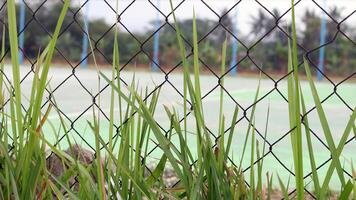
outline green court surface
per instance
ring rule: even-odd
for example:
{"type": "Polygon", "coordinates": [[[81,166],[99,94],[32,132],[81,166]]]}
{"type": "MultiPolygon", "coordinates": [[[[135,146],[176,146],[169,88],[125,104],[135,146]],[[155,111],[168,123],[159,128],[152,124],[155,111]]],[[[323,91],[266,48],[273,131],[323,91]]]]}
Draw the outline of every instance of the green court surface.
{"type": "MultiPolygon", "coordinates": [[[[98,81],[97,71],[90,69],[77,69],[74,76],[72,69],[52,67],[50,71],[50,85],[54,91],[53,96],[56,100],[59,108],[70,120],[66,119],[67,128],[72,127],[68,135],[71,140],[88,147],[88,145],[95,146],[94,136],[88,125],[87,120],[92,120],[93,107],[91,107],[94,98],[88,93],[95,94],[106,85],[105,80],[98,81]]],[[[287,96],[287,81],[282,81],[277,84],[277,91],[273,81],[263,78],[261,82],[261,87],[259,97],[264,97],[256,106],[255,126],[260,134],[264,136],[268,107],[270,111],[269,122],[267,130],[266,154],[269,150],[269,145],[273,144],[271,150],[264,159],[264,169],[287,179],[289,174],[278,161],[293,171],[293,165],[290,135],[285,135],[289,130],[288,105],[281,95],[287,96]]],[[[356,105],[356,84],[351,82],[345,82],[338,86],[336,91],[339,96],[334,94],[323,103],[323,107],[326,113],[335,142],[337,144],[343,132],[349,117],[356,105]]],[[[237,101],[244,109],[248,108],[246,114],[249,118],[258,83],[258,78],[235,77],[226,76],[224,86],[228,93],[224,92],[224,102],[223,106],[227,128],[231,123],[233,112],[237,101]]],[[[163,105],[176,108],[182,117],[183,111],[183,99],[174,88],[183,93],[183,77],[181,73],[171,73],[162,87],[158,105],[155,115],[155,120],[167,131],[169,127],[169,121],[164,110],[163,105]]],[[[215,76],[201,75],[202,95],[208,94],[203,100],[203,107],[205,115],[206,125],[213,134],[217,132],[219,109],[220,87],[218,87],[218,80],[215,76]]],[[[329,151],[322,143],[327,144],[315,109],[308,114],[310,127],[316,136],[312,136],[314,152],[317,164],[321,164],[330,157],[329,151]]],[[[242,119],[237,125],[234,133],[231,158],[236,163],[240,162],[243,143],[245,139],[248,120],[242,119]]],[[[166,80],[163,73],[135,72],[135,78],[141,87],[148,87],[149,91],[166,80]]],[[[352,141],[345,146],[341,159],[344,164],[346,171],[351,172],[351,161],[356,159],[356,141],[352,141]]],[[[109,117],[110,88],[106,88],[95,100],[105,114],[109,117]]],[[[326,81],[316,83],[319,95],[322,100],[334,92],[334,86],[326,81]]],[[[193,115],[188,115],[188,130],[192,132],[189,136],[188,145],[194,149],[196,145],[193,115]]],[[[314,106],[308,83],[302,80],[302,88],[308,110],[314,106]]],[[[100,123],[101,128],[100,135],[108,141],[108,122],[102,113],[100,123]]],[[[30,75],[22,84],[23,97],[28,97],[31,86],[32,76],[30,75]]],[[[304,174],[311,173],[305,137],[303,142],[305,147],[304,158],[304,174]]],[[[43,131],[46,138],[56,144],[56,137],[48,123],[43,131]]],[[[58,115],[53,110],[48,118],[57,130],[60,125],[58,115]]],[[[149,159],[156,163],[162,153],[158,147],[151,152],[149,159]]],[[[122,77],[127,83],[131,83],[134,72],[123,72],[122,77]]],[[[246,167],[250,164],[249,150],[248,148],[242,165],[246,167]]],[[[68,147],[65,137],[59,144],[63,149],[68,147]]],[[[262,149],[263,143],[262,136],[256,136],[262,149]]],[[[104,73],[110,76],[111,70],[103,69],[104,73]]],[[[329,163],[319,170],[325,172],[329,163]]],[[[22,71],[23,77],[28,68],[23,67],[22,71]]],[[[239,118],[243,117],[243,111],[239,110],[239,118]]],[[[172,142],[177,144],[177,138],[173,136],[172,142]]],[[[155,143],[151,142],[150,149],[154,148],[155,143]]],[[[306,183],[312,179],[310,177],[306,179],[306,183]]],[[[337,183],[332,187],[338,187],[337,183]]]]}

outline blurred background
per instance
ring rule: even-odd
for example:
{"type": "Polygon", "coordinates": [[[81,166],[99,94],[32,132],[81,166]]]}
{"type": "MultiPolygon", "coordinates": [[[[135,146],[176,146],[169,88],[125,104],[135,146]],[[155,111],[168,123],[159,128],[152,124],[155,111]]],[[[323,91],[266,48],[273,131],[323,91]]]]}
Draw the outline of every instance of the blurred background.
{"type": "MultiPolygon", "coordinates": [[[[175,0],[172,5],[179,7],[175,10],[188,50],[192,40],[192,17],[194,7],[196,11],[200,56],[206,70],[215,70],[219,68],[221,47],[224,39],[228,39],[228,61],[232,69],[230,73],[241,72],[259,72],[261,68],[267,73],[286,74],[288,33],[290,33],[290,2],[283,0],[254,1],[250,0],[239,1],[235,0],[206,0],[202,1],[194,0],[181,1],[175,0]]],[[[319,66],[324,73],[330,76],[344,76],[356,72],[356,49],[354,48],[356,37],[355,12],[356,2],[349,0],[303,0],[296,2],[297,25],[300,50],[300,55],[309,52],[309,57],[314,64],[319,66]],[[321,44],[326,44],[325,48],[320,48],[321,44]]],[[[138,68],[168,71],[179,63],[179,53],[174,30],[174,24],[168,0],[118,0],[120,60],[128,70],[133,66],[138,68]]],[[[74,66],[86,67],[92,63],[87,31],[99,66],[111,65],[114,35],[116,0],[76,0],[72,2],[71,9],[64,21],[64,31],[58,42],[57,51],[54,62],[65,65],[69,62],[74,66]]],[[[53,31],[63,2],[59,0],[44,1],[38,0],[18,1],[18,19],[19,29],[24,29],[20,34],[20,43],[25,63],[35,59],[38,53],[38,48],[48,43],[51,31],[53,31]]],[[[1,9],[1,20],[6,23],[6,9],[1,9]]],[[[6,3],[2,0],[1,7],[6,3]]],[[[1,33],[4,26],[0,26],[1,33]]]]}

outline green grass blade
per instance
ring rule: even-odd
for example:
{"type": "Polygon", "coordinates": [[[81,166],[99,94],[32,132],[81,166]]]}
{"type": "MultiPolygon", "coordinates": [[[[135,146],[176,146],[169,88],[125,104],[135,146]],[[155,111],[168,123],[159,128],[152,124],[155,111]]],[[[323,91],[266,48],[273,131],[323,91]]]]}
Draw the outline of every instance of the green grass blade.
{"type": "Polygon", "coordinates": [[[340,195],[339,199],[341,200],[345,200],[349,199],[349,197],[352,191],[354,186],[353,185],[351,181],[349,180],[345,186],[343,190],[340,195]]]}
{"type": "MultiPolygon", "coordinates": [[[[327,171],[323,184],[322,183],[321,193],[320,197],[323,198],[325,194],[325,192],[329,185],[334,169],[337,168],[339,162],[339,158],[342,152],[346,142],[350,134],[352,127],[354,124],[356,117],[356,108],[354,108],[354,110],[346,127],[339,142],[339,144],[335,152],[332,152],[332,160],[327,171]]],[[[342,186],[343,188],[346,186],[342,186]]]]}
{"type": "Polygon", "coordinates": [[[68,9],[70,5],[70,0],[65,0],[64,4],[59,17],[57,23],[54,33],[51,40],[49,44],[48,51],[45,59],[40,78],[40,80],[36,97],[37,102],[36,100],[34,107],[34,113],[32,119],[33,119],[32,123],[32,127],[36,127],[40,114],[40,109],[45,88],[49,69],[55,49],[55,48],[60,31],[65,17],[67,13],[68,9]]]}
{"type": "Polygon", "coordinates": [[[259,198],[262,197],[263,193],[262,192],[263,188],[262,187],[262,174],[264,159],[262,159],[260,160],[261,157],[265,155],[265,149],[267,137],[268,128],[270,112],[270,103],[268,106],[267,113],[265,129],[264,134],[265,141],[264,139],[262,150],[262,154],[260,155],[259,149],[258,142],[256,143],[257,155],[257,160],[259,160],[259,162],[257,164],[258,169],[258,173],[257,177],[258,177],[257,189],[259,197],[259,198]]]}
{"type": "Polygon", "coordinates": [[[351,162],[352,175],[353,181],[353,199],[356,199],[356,173],[355,169],[353,165],[353,162],[351,162]]]}
{"type": "MultiPolygon", "coordinates": [[[[220,167],[222,170],[223,166],[223,165],[227,157],[224,155],[226,154],[225,149],[225,138],[224,140],[225,132],[225,126],[224,128],[225,122],[223,114],[223,106],[224,100],[223,98],[224,92],[223,88],[224,84],[224,77],[221,77],[220,80],[220,86],[221,84],[220,91],[220,97],[219,102],[220,100],[219,111],[219,146],[218,144],[219,152],[219,164],[221,165],[220,167]]],[[[224,74],[226,66],[225,65],[226,55],[227,41],[226,38],[223,44],[222,51],[221,71],[221,74],[224,74]]]]}
{"type": "MultiPolygon", "coordinates": [[[[178,134],[180,147],[180,150],[183,162],[189,162],[190,159],[191,163],[194,163],[194,159],[190,150],[187,144],[187,140],[185,139],[184,134],[186,132],[183,132],[180,126],[180,124],[177,116],[177,112],[174,110],[173,115],[171,112],[168,108],[169,107],[164,106],[164,107],[169,118],[170,119],[171,119],[172,128],[176,131],[176,134],[178,134]]],[[[196,167],[196,165],[193,165],[193,167],[196,167]]],[[[187,173],[190,173],[188,170],[187,173]]]]}
{"type": "MultiPolygon", "coordinates": [[[[194,93],[196,100],[196,104],[194,110],[197,110],[201,116],[203,118],[203,109],[201,101],[201,97],[200,76],[199,62],[198,43],[196,22],[196,18],[194,8],[193,9],[193,55],[194,65],[193,63],[194,69],[194,87],[195,85],[194,93]]],[[[204,122],[204,118],[203,120],[202,118],[202,122],[204,122]]]]}
{"type": "Polygon", "coordinates": [[[288,193],[288,190],[281,179],[279,175],[277,177],[279,182],[280,188],[280,189],[282,192],[285,200],[290,200],[288,193]]]}
{"type": "MultiPolygon", "coordinates": [[[[15,151],[18,150],[18,152],[21,152],[21,147],[20,149],[18,145],[18,141],[17,136],[18,138],[17,132],[17,128],[16,124],[17,121],[15,117],[10,117],[10,119],[12,130],[12,136],[14,141],[13,142],[15,146],[15,151]],[[16,148],[18,148],[17,150],[16,148]]],[[[10,95],[10,101],[9,100],[10,106],[10,116],[16,116],[15,104],[13,95],[10,95]]],[[[10,94],[12,94],[11,93],[10,89],[6,86],[9,93],[10,94]]],[[[17,156],[19,156],[18,154],[17,156]]]]}
{"type": "Polygon", "coordinates": [[[273,174],[270,175],[267,171],[267,185],[268,183],[267,190],[267,200],[271,200],[273,185],[273,174]]]}
{"type": "Polygon", "coordinates": [[[16,115],[12,115],[16,118],[17,124],[16,122],[17,127],[16,131],[17,131],[21,142],[23,139],[23,123],[22,118],[21,97],[20,74],[19,54],[18,49],[17,25],[16,20],[16,9],[15,0],[8,0],[7,3],[8,20],[9,34],[11,57],[12,67],[13,79],[13,83],[15,95],[15,109],[16,115]]]}
{"type": "Polygon", "coordinates": [[[313,147],[312,144],[311,134],[310,132],[308,118],[306,114],[306,108],[304,98],[302,92],[301,90],[301,97],[302,113],[304,117],[304,122],[306,137],[308,149],[309,157],[312,173],[312,178],[315,192],[318,197],[320,194],[320,185],[319,178],[316,165],[313,147]]]}
{"type": "Polygon", "coordinates": [[[225,152],[225,159],[227,159],[230,151],[231,146],[234,133],[234,132],[236,125],[237,118],[239,110],[238,106],[236,106],[234,112],[230,127],[230,129],[228,138],[225,152]]]}
{"type": "Polygon", "coordinates": [[[238,170],[240,170],[242,169],[242,165],[244,157],[246,150],[248,140],[251,129],[251,128],[254,129],[253,121],[254,121],[255,116],[255,112],[257,104],[256,102],[257,102],[259,94],[260,88],[261,80],[260,78],[258,84],[254,99],[254,101],[252,109],[249,120],[249,122],[248,126],[244,143],[243,148],[240,164],[238,170]]]}
{"type": "MultiPolygon", "coordinates": [[[[113,57],[112,70],[112,74],[111,81],[114,82],[115,76],[117,74],[118,84],[120,83],[119,68],[119,51],[117,37],[118,39],[118,30],[117,23],[115,27],[114,40],[113,57]]],[[[113,152],[113,142],[114,122],[115,118],[114,120],[115,95],[114,89],[111,89],[110,108],[109,119],[109,151],[113,152]]],[[[112,159],[108,158],[108,173],[107,178],[108,178],[107,182],[110,183],[112,168],[111,169],[112,163],[112,159]]],[[[119,96],[119,104],[120,120],[122,120],[122,113],[121,100],[119,96]]],[[[111,193],[111,184],[108,184],[108,196],[111,196],[110,191],[111,193]]],[[[118,1],[116,1],[116,10],[118,13],[118,1]]],[[[119,84],[118,87],[120,88],[119,84]]]]}
{"type": "Polygon", "coordinates": [[[3,24],[2,40],[1,47],[1,55],[0,59],[2,58],[1,62],[0,63],[0,95],[0,109],[3,109],[4,99],[3,92],[4,72],[5,55],[5,38],[6,34],[5,29],[5,24],[3,24]]]}
{"type": "Polygon", "coordinates": [[[161,176],[161,175],[164,171],[165,165],[166,165],[167,157],[164,155],[163,154],[158,164],[150,176],[146,179],[146,183],[148,187],[152,187],[155,182],[156,180],[157,182],[157,178],[161,176]]]}
{"type": "Polygon", "coordinates": [[[296,180],[297,198],[300,200],[304,200],[304,190],[303,167],[303,159],[302,134],[301,128],[300,109],[300,96],[299,92],[300,92],[299,88],[300,86],[299,81],[298,64],[298,54],[297,41],[296,26],[295,17],[294,0],[292,0],[292,52],[291,50],[293,72],[294,86],[293,88],[288,87],[289,93],[293,93],[291,98],[288,99],[289,103],[292,103],[289,101],[293,101],[294,108],[290,114],[295,116],[291,120],[294,130],[291,134],[294,146],[293,151],[294,156],[295,176],[296,180]]]}
{"type": "Polygon", "coordinates": [[[306,59],[304,57],[304,64],[307,77],[314,101],[319,118],[326,140],[330,149],[331,155],[332,153],[333,160],[335,160],[336,168],[340,181],[343,187],[345,184],[345,180],[341,164],[336,153],[337,151],[330,129],[329,124],[326,118],[326,115],[322,107],[320,99],[315,85],[312,79],[312,75],[311,74],[309,65],[306,59]]]}
{"type": "Polygon", "coordinates": [[[255,174],[254,163],[255,145],[255,129],[252,129],[251,140],[251,149],[250,166],[250,195],[250,199],[255,199],[255,174]]]}
{"type": "MultiPolygon", "coordinates": [[[[93,124],[89,123],[89,125],[91,128],[95,137],[95,143],[96,157],[95,162],[96,160],[97,170],[97,182],[99,189],[100,199],[102,200],[106,199],[105,184],[105,179],[104,175],[103,168],[101,161],[100,143],[99,139],[100,131],[98,123],[96,120],[95,114],[94,114],[93,115],[93,124]]],[[[94,110],[93,108],[93,114],[94,112],[94,110]]]]}
{"type": "MultiPolygon", "coordinates": [[[[54,176],[52,175],[51,177],[56,183],[60,185],[61,189],[62,187],[70,197],[71,199],[75,200],[79,200],[79,198],[64,184],[54,176]]],[[[50,187],[58,199],[59,196],[59,199],[67,199],[63,196],[62,191],[59,191],[55,184],[51,181],[48,181],[48,183],[50,187]]]]}

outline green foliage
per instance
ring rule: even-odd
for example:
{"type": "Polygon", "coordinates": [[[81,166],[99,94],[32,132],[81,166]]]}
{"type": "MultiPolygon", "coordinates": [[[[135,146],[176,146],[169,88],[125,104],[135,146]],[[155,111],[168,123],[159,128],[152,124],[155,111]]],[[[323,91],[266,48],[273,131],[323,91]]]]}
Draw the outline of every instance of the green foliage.
{"type": "MultiPolygon", "coordinates": [[[[260,37],[269,32],[262,41],[252,47],[250,54],[254,61],[266,71],[286,74],[288,59],[288,38],[282,31],[275,27],[276,19],[282,15],[277,9],[271,10],[275,17],[260,9],[256,16],[251,16],[250,26],[251,31],[248,35],[238,34],[237,38],[245,44],[253,43],[260,37]]],[[[226,62],[230,64],[231,46],[234,39],[222,26],[215,27],[218,21],[209,19],[196,19],[197,39],[206,38],[199,43],[200,55],[204,62],[217,71],[221,61],[221,55],[218,49],[226,37],[228,44],[226,62]],[[204,36],[212,29],[207,37],[204,36]]],[[[56,25],[56,21],[63,3],[45,3],[36,14],[36,20],[40,21],[42,26],[35,22],[29,23],[24,33],[25,37],[24,50],[28,58],[36,58],[39,46],[44,48],[50,39],[46,29],[52,34],[56,25]]],[[[339,34],[332,43],[326,46],[325,67],[325,72],[329,75],[345,76],[356,71],[356,51],[352,42],[339,34]]],[[[118,44],[120,48],[121,62],[125,63],[131,60],[131,64],[138,64],[148,68],[151,61],[142,53],[138,54],[132,61],[132,57],[142,49],[138,41],[142,42],[151,37],[143,46],[144,51],[151,54],[153,47],[153,40],[150,35],[156,30],[150,29],[145,32],[134,32],[135,38],[121,27],[118,36],[120,41],[125,41],[118,44]]],[[[79,62],[81,58],[83,33],[80,27],[84,25],[82,15],[80,11],[74,16],[79,25],[72,23],[73,14],[68,12],[62,26],[67,28],[61,37],[57,47],[70,62],[79,62]]],[[[90,19],[89,24],[89,31],[94,43],[103,55],[96,54],[98,64],[111,64],[113,56],[112,51],[114,42],[115,32],[104,19],[90,19]]],[[[179,49],[176,45],[174,28],[165,24],[160,30],[160,43],[159,47],[160,57],[160,64],[164,67],[171,67],[180,62],[179,49]]],[[[298,42],[309,51],[319,47],[320,17],[312,10],[307,9],[303,14],[302,20],[306,28],[298,34],[298,42]]],[[[181,33],[189,43],[193,44],[192,30],[193,19],[186,19],[177,22],[181,28],[181,33]]],[[[220,22],[229,30],[233,30],[232,17],[228,11],[224,9],[221,13],[222,18],[220,22]]],[[[333,21],[327,18],[327,31],[326,41],[331,41],[338,30],[333,21]]],[[[251,62],[240,62],[239,67],[240,71],[250,71],[256,72],[260,71],[251,62]]],[[[335,19],[341,21],[341,11],[337,6],[330,11],[335,19]]],[[[313,63],[317,64],[319,51],[315,50],[308,56],[313,63]]],[[[348,24],[343,24],[343,29],[351,39],[355,36],[348,24]]],[[[291,26],[283,24],[280,20],[279,26],[286,32],[291,31],[291,26]]],[[[239,57],[245,56],[245,47],[239,43],[239,57]]],[[[55,52],[54,60],[60,62],[63,58],[59,53],[55,52]]],[[[32,13],[28,10],[25,15],[27,20],[33,18],[32,13]]],[[[33,7],[38,7],[38,2],[28,2],[33,7]]],[[[71,6],[72,11],[80,8],[71,6]]],[[[304,53],[299,50],[298,55],[304,53]]],[[[92,62],[90,56],[88,61],[92,62]]],[[[16,9],[20,9],[17,4],[16,9]]],[[[161,24],[166,23],[162,20],[161,24]]]]}

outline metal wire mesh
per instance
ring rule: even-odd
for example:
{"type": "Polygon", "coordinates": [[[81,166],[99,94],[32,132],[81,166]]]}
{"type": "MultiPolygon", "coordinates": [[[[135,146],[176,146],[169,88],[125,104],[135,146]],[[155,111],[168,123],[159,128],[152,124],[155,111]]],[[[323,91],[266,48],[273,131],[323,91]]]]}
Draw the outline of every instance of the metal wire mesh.
{"type": "MultiPolygon", "coordinates": [[[[218,28],[223,29],[230,38],[238,42],[244,53],[239,59],[237,63],[233,66],[224,74],[218,74],[209,63],[205,62],[201,56],[199,59],[203,67],[217,79],[217,85],[203,95],[203,99],[207,97],[215,90],[221,87],[224,91],[240,109],[244,115],[234,123],[238,124],[244,120],[250,121],[248,113],[254,105],[267,98],[272,92],[276,92],[287,102],[285,95],[280,91],[279,86],[282,81],[287,79],[290,73],[286,73],[281,76],[276,78],[258,64],[251,52],[271,33],[275,31],[279,31],[285,39],[291,38],[290,34],[286,30],[280,22],[290,14],[291,8],[287,9],[277,17],[267,5],[269,1],[254,1],[259,7],[273,18],[275,23],[269,25],[269,29],[259,36],[255,36],[253,44],[246,44],[239,35],[235,35],[224,22],[224,18],[240,5],[241,1],[232,2],[229,9],[225,13],[220,14],[204,0],[200,0],[201,4],[207,9],[214,13],[218,19],[216,24],[201,37],[198,43],[203,43],[208,36],[218,28]],[[242,62],[250,62],[258,72],[262,73],[269,80],[273,82],[274,87],[254,103],[248,106],[243,106],[236,100],[231,95],[228,88],[221,85],[219,80],[227,75],[231,71],[237,69],[242,62]]],[[[169,85],[183,98],[182,93],[170,80],[171,73],[181,67],[181,62],[175,63],[173,67],[168,70],[163,67],[152,58],[152,53],[145,47],[161,29],[168,26],[175,30],[174,26],[170,18],[173,13],[166,14],[158,8],[154,1],[147,0],[152,9],[155,9],[164,20],[161,25],[143,40],[135,35],[127,26],[125,22],[121,20],[121,16],[130,11],[130,7],[136,4],[139,1],[132,0],[118,13],[118,23],[137,43],[139,47],[137,51],[132,54],[121,66],[122,71],[139,55],[145,55],[148,60],[147,64],[154,63],[158,66],[159,71],[164,77],[164,81],[160,83],[150,92],[146,98],[149,98],[152,93],[165,85],[169,85]]],[[[297,43],[300,50],[309,61],[315,70],[319,70],[328,83],[334,87],[333,91],[322,100],[323,103],[332,97],[336,97],[343,102],[344,106],[353,112],[353,109],[343,98],[338,92],[338,88],[345,82],[355,78],[356,70],[337,82],[318,69],[318,65],[311,57],[312,54],[319,51],[321,47],[329,48],[336,40],[339,35],[344,36],[355,48],[356,42],[342,29],[342,25],[356,12],[355,10],[342,19],[336,19],[321,5],[316,1],[313,0],[313,6],[327,15],[328,19],[334,23],[336,30],[332,38],[323,45],[311,48],[304,47],[301,43],[297,43]]],[[[92,52],[89,52],[81,61],[74,63],[64,54],[60,48],[56,48],[56,52],[60,57],[62,62],[70,66],[72,72],[59,84],[51,90],[47,89],[47,96],[44,100],[42,109],[52,101],[52,97],[60,87],[70,79],[74,79],[80,84],[82,89],[90,96],[92,103],[85,109],[74,119],[68,116],[61,108],[57,108],[70,124],[69,132],[75,132],[90,148],[90,144],[81,136],[81,130],[76,130],[75,123],[89,110],[96,106],[107,120],[108,118],[98,103],[98,98],[100,94],[109,89],[109,84],[102,87],[99,92],[89,91],[82,82],[81,77],[76,75],[76,71],[85,60],[90,58],[92,52]]],[[[31,19],[26,19],[26,23],[23,29],[19,30],[19,34],[29,29],[34,24],[38,25],[51,38],[51,32],[42,21],[38,20],[37,16],[50,0],[40,1],[37,7],[33,7],[27,0],[23,0],[27,10],[31,15],[31,19]]],[[[262,159],[268,155],[272,156],[277,160],[280,165],[292,175],[294,174],[273,151],[273,148],[290,134],[293,129],[283,133],[281,137],[275,141],[270,141],[261,134],[260,130],[254,127],[255,131],[259,134],[260,139],[264,140],[268,146],[268,151],[260,158],[262,159]]],[[[68,15],[72,18],[70,24],[65,24],[59,37],[63,37],[67,30],[74,27],[80,28],[83,33],[87,34],[85,29],[79,19],[81,10],[90,0],[82,2],[76,10],[70,9],[68,15]]],[[[108,32],[112,31],[117,23],[113,23],[108,30],[102,30],[102,35],[93,37],[89,35],[90,40],[93,45],[93,51],[103,57],[105,62],[110,64],[110,60],[100,48],[100,44],[108,32]]],[[[27,56],[25,50],[19,49],[24,52],[25,60],[32,66],[21,80],[29,79],[34,72],[34,66],[37,60],[27,56]]],[[[191,41],[182,35],[183,40],[190,49],[188,57],[192,57],[193,54],[191,41]]],[[[330,149],[312,129],[314,139],[319,141],[326,149],[330,149]]],[[[108,12],[115,12],[115,8],[107,0],[102,0],[107,6],[108,12]]],[[[0,11],[4,17],[6,10],[6,1],[3,1],[0,6],[0,11]]],[[[188,1],[183,0],[175,5],[174,10],[177,10],[188,1]]],[[[331,161],[331,157],[318,165],[318,170],[331,161]]],[[[116,132],[114,137],[118,137],[120,133],[120,126],[115,124],[116,132]]],[[[154,148],[147,154],[149,155],[160,146],[156,142],[154,148]]],[[[0,21],[7,29],[7,22],[1,17],[0,21]]],[[[308,110],[306,115],[309,115],[315,108],[315,106],[308,110]]],[[[214,140],[218,139],[214,132],[210,131],[214,140]]],[[[10,80],[10,75],[3,72],[7,80],[10,80]]],[[[1,60],[5,58],[10,53],[8,48],[5,55],[1,60]]],[[[305,175],[305,179],[311,176],[311,171],[305,175]]],[[[355,138],[351,138],[345,144],[352,142],[355,138]]],[[[352,177],[348,171],[344,170],[345,174],[352,177]]],[[[296,8],[302,0],[295,2],[296,8]]],[[[162,130],[168,133],[168,130],[161,126],[162,130]]],[[[63,134],[59,141],[63,140],[65,136],[63,134]]],[[[228,132],[230,128],[228,127],[224,133],[228,132]]],[[[313,196],[306,188],[306,192],[313,196]]],[[[121,80],[125,85],[126,83],[122,78],[121,80]]],[[[250,170],[247,167],[244,171],[250,170]]],[[[295,190],[290,193],[292,196],[295,190]]],[[[302,120],[306,116],[301,116],[302,120]]],[[[93,151],[96,148],[91,147],[93,151]]],[[[233,163],[233,159],[229,160],[233,163]]]]}

